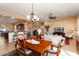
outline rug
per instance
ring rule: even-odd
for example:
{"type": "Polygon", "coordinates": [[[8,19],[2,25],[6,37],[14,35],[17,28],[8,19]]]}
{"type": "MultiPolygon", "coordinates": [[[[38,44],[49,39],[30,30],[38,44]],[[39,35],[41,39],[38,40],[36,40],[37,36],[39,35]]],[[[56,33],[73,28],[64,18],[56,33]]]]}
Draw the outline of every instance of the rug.
{"type": "MultiPolygon", "coordinates": [[[[0,56],[20,56],[18,53],[17,54],[15,49],[14,51],[12,51],[2,55],[0,56]]],[[[30,54],[32,55],[28,55],[31,56],[38,56],[34,53],[30,54]]]]}

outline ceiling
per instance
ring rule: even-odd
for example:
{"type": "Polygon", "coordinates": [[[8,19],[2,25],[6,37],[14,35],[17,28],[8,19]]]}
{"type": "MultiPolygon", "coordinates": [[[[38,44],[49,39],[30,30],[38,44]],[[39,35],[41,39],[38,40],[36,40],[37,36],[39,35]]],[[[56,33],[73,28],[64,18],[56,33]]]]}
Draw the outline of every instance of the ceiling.
{"type": "MultiPolygon", "coordinates": [[[[57,17],[70,16],[78,16],[79,14],[79,3],[68,3],[70,4],[66,3],[34,3],[34,11],[37,16],[38,14],[38,17],[42,20],[48,19],[49,14],[50,12],[57,17]]],[[[32,9],[32,4],[30,3],[0,3],[0,11],[3,11],[14,14],[18,16],[25,17],[26,19],[26,15],[29,15],[31,13],[32,9]]]]}
{"type": "Polygon", "coordinates": [[[23,20],[16,18],[14,18],[10,16],[4,16],[0,15],[0,24],[4,24],[8,23],[13,24],[17,24],[19,21],[19,23],[24,22],[23,20]]]}

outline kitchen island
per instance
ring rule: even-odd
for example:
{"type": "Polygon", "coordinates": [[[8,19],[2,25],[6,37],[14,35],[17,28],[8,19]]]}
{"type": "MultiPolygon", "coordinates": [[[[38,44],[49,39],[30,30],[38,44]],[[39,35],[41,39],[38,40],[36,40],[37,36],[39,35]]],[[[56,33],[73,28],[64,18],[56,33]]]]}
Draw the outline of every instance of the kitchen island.
{"type": "Polygon", "coordinates": [[[15,32],[0,32],[2,38],[3,36],[4,38],[5,39],[9,42],[13,42],[13,37],[15,34],[15,32]]]}

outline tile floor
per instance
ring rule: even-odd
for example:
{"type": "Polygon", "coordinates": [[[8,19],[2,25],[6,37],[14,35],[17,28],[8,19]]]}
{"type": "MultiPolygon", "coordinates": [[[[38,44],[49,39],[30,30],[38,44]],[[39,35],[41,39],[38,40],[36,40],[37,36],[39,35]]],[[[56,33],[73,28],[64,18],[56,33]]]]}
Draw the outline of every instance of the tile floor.
{"type": "Polygon", "coordinates": [[[65,52],[69,55],[72,56],[79,56],[76,48],[76,39],[72,39],[71,41],[70,39],[70,44],[68,45],[66,45],[62,48],[64,51],[65,52]]]}
{"type": "Polygon", "coordinates": [[[14,42],[10,43],[7,42],[7,39],[3,38],[5,37],[0,37],[0,55],[7,53],[14,50],[15,49],[14,44],[14,42]]]}

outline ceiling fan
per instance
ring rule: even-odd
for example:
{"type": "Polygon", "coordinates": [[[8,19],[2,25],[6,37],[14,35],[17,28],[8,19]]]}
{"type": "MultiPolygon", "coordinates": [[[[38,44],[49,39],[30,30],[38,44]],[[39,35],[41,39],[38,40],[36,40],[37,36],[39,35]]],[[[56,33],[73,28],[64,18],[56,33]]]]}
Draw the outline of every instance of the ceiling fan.
{"type": "Polygon", "coordinates": [[[53,16],[51,12],[49,15],[49,19],[56,19],[56,16],[53,16]]]}

